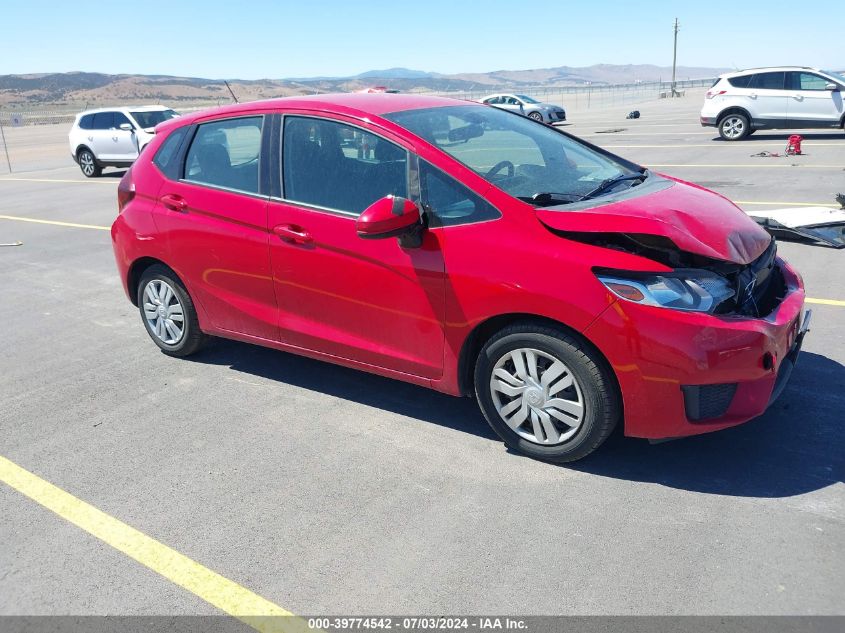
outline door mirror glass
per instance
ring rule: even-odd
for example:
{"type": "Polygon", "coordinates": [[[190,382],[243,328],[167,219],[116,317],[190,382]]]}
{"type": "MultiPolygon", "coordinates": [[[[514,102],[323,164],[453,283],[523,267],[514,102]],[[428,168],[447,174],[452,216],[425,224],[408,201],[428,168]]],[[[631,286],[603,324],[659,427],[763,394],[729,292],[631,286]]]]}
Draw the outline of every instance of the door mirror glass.
{"type": "Polygon", "coordinates": [[[378,239],[401,236],[409,232],[417,226],[421,226],[421,217],[419,209],[415,203],[403,197],[389,195],[374,202],[359,216],[356,222],[356,230],[359,236],[366,239],[378,239]]]}

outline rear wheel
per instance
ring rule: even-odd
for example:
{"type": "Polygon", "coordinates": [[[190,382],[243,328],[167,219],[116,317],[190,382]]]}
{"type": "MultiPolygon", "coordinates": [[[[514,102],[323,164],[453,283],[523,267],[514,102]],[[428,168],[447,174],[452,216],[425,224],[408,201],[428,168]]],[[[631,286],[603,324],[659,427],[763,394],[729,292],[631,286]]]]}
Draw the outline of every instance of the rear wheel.
{"type": "Polygon", "coordinates": [[[603,359],[585,343],[560,330],[532,324],[518,324],[502,330],[486,343],[479,354],[475,370],[475,389],[480,408],[491,426],[509,447],[532,457],[553,462],[569,462],[585,457],[603,443],[611,432],[621,414],[621,407],[615,384],[603,359]]]}
{"type": "Polygon", "coordinates": [[[736,113],[731,113],[722,118],[719,124],[719,131],[720,135],[724,140],[731,141],[741,140],[749,135],[751,131],[749,121],[745,115],[736,113]]]}
{"type": "Polygon", "coordinates": [[[86,148],[84,148],[78,152],[78,163],[83,174],[84,175],[89,178],[98,177],[102,174],[102,167],[98,164],[96,159],[92,152],[86,148]]]}
{"type": "Polygon", "coordinates": [[[208,337],[200,330],[195,307],[184,285],[170,269],[161,265],[153,265],[146,270],[142,276],[138,288],[137,302],[144,325],[153,342],[166,354],[177,357],[184,357],[195,353],[205,345],[208,337]]]}

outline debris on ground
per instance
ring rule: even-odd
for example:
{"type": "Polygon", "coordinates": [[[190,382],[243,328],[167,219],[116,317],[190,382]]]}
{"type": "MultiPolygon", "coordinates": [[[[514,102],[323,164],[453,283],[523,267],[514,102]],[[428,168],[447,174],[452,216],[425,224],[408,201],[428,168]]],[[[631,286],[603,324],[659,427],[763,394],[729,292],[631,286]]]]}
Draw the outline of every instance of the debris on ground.
{"type": "MultiPolygon", "coordinates": [[[[749,216],[776,238],[808,240],[836,248],[845,248],[845,205],[839,209],[817,206],[812,207],[772,209],[761,211],[746,211],[749,216]]],[[[842,204],[845,200],[845,196],[839,194],[836,200],[842,204]]]]}

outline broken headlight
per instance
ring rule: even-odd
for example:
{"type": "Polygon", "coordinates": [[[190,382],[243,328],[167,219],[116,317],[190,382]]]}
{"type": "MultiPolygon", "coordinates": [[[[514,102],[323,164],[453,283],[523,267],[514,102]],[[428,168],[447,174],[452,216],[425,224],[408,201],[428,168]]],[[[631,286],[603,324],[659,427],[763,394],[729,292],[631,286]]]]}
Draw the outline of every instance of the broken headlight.
{"type": "Polygon", "coordinates": [[[678,270],[673,273],[648,275],[616,272],[610,273],[597,273],[597,277],[609,290],[622,299],[640,304],[686,311],[705,312],[711,313],[722,303],[734,297],[735,290],[727,279],[709,271],[691,269],[689,270],[678,270]]]}

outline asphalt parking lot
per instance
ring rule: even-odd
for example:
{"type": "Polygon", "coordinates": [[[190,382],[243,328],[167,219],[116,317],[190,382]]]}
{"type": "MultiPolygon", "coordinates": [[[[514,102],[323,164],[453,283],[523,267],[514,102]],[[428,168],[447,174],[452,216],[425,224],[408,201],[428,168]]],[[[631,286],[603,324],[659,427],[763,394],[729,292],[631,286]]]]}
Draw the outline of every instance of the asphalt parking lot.
{"type": "MultiPolygon", "coordinates": [[[[784,241],[779,251],[802,271],[814,316],[803,354],[783,397],[762,417],[729,431],[655,445],[617,435],[592,457],[567,467],[550,466],[510,453],[489,429],[474,403],[382,378],[240,343],[222,341],[190,360],[169,359],[149,341],[135,309],[125,298],[115,268],[108,228],[115,216],[118,172],[87,181],[67,155],[63,127],[15,130],[16,138],[49,138],[49,151],[39,158],[37,142],[15,173],[0,176],[0,242],[23,244],[0,247],[0,316],[4,344],[0,367],[0,615],[219,614],[208,592],[228,581],[296,614],[845,614],[845,271],[845,251],[784,241]],[[164,551],[133,555],[128,540],[107,523],[96,535],[45,507],[47,497],[63,505],[69,517],[82,501],[223,577],[214,585],[192,583],[176,565],[169,576],[150,563],[164,551]],[[73,497],[45,488],[31,499],[9,484],[22,467],[73,497]]],[[[625,120],[629,106],[572,114],[567,130],[654,169],[715,189],[748,210],[817,204],[835,206],[834,194],[845,191],[845,132],[806,132],[803,157],[751,158],[758,151],[783,151],[788,133],[760,131],[745,142],[727,143],[698,125],[699,95],[682,99],[639,104],[641,119],[625,120]]]]}

